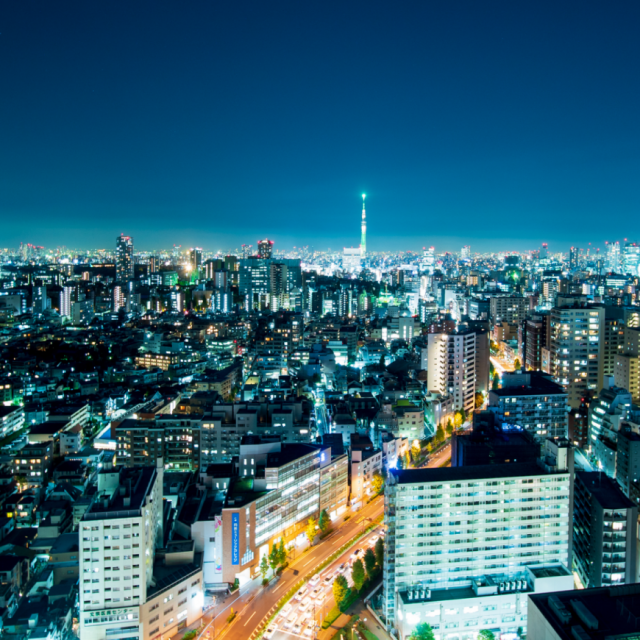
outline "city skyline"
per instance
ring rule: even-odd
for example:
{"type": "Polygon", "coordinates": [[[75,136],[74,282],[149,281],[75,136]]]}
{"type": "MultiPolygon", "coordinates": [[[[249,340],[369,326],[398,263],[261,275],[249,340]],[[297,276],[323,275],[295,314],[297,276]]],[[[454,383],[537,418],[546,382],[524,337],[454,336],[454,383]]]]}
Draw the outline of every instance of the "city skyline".
{"type": "Polygon", "coordinates": [[[124,231],[151,246],[178,244],[232,246],[269,233],[279,245],[358,246],[357,196],[366,192],[370,251],[417,248],[425,244],[526,249],[545,241],[567,248],[611,235],[601,223],[613,219],[624,222],[626,237],[640,236],[638,182],[640,132],[636,118],[640,97],[636,79],[640,54],[636,33],[640,8],[631,2],[606,11],[576,3],[540,4],[534,8],[466,3],[458,7],[409,4],[404,11],[387,12],[381,4],[311,7],[292,3],[273,10],[260,5],[195,7],[177,9],[166,3],[142,3],[125,10],[73,3],[74,21],[44,2],[34,14],[21,3],[0,6],[0,55],[9,62],[0,71],[0,82],[11,99],[0,104],[0,118],[6,124],[0,161],[0,198],[5,246],[27,241],[43,245],[94,246],[124,231]]]}

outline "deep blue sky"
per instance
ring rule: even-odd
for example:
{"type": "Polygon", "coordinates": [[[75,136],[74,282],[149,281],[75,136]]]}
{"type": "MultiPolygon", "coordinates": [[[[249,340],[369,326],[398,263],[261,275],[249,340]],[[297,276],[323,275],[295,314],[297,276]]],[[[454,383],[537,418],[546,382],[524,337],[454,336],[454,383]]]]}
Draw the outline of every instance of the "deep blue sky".
{"type": "Polygon", "coordinates": [[[228,248],[269,236],[281,246],[304,244],[334,248],[359,244],[360,193],[368,193],[369,249],[416,249],[427,243],[446,250],[470,243],[474,249],[526,249],[546,239],[552,250],[615,238],[640,239],[640,2],[491,2],[446,0],[411,2],[215,1],[5,0],[0,7],[0,247],[29,242],[50,246],[111,247],[120,231],[134,236],[137,248],[198,244],[208,249],[228,248]]]}

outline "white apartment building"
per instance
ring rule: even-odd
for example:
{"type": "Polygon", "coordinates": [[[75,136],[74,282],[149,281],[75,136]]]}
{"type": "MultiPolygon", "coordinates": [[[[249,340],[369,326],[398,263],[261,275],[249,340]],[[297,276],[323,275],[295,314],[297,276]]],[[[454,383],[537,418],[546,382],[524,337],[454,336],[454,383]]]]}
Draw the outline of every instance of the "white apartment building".
{"type": "Polygon", "coordinates": [[[202,571],[198,564],[179,562],[190,549],[193,559],[193,544],[190,540],[181,542],[187,549],[177,549],[175,565],[169,551],[164,564],[153,566],[157,550],[162,544],[162,462],[158,467],[114,468],[102,470],[98,477],[98,495],[81,520],[79,527],[80,556],[79,579],[80,620],[79,625],[80,637],[84,640],[153,640],[174,635],[179,629],[197,620],[202,614],[202,571]]]}
{"type": "Polygon", "coordinates": [[[429,622],[438,640],[474,640],[481,629],[491,629],[496,635],[516,633],[519,626],[526,629],[527,595],[534,592],[572,588],[573,580],[570,570],[573,457],[568,441],[548,439],[544,444],[543,458],[536,464],[502,464],[396,471],[389,473],[385,493],[385,520],[389,528],[385,546],[383,607],[389,629],[395,629],[400,640],[408,638],[418,623],[429,622]]]}
{"type": "Polygon", "coordinates": [[[428,391],[453,396],[455,411],[463,408],[468,412],[473,411],[476,381],[476,334],[471,332],[455,334],[437,333],[428,335],[428,391]]]}
{"type": "Polygon", "coordinates": [[[567,438],[568,434],[568,418],[567,393],[563,387],[554,382],[551,377],[541,372],[528,372],[526,373],[505,373],[502,378],[502,389],[489,391],[489,409],[494,413],[499,424],[507,424],[521,427],[530,433],[538,440],[543,440],[549,437],[567,438]]]}
{"type": "Polygon", "coordinates": [[[585,391],[599,391],[602,387],[603,372],[602,365],[604,318],[604,307],[557,307],[550,310],[550,360],[550,369],[556,381],[567,389],[569,405],[574,409],[578,409],[585,391]]]}
{"type": "Polygon", "coordinates": [[[352,507],[356,506],[374,496],[372,486],[373,477],[376,472],[380,473],[382,470],[382,451],[378,449],[353,449],[351,455],[351,497],[350,499],[352,507]]]}
{"type": "Polygon", "coordinates": [[[4,438],[18,431],[23,427],[25,420],[25,415],[23,407],[15,406],[6,406],[0,405],[0,438],[4,438]]]}

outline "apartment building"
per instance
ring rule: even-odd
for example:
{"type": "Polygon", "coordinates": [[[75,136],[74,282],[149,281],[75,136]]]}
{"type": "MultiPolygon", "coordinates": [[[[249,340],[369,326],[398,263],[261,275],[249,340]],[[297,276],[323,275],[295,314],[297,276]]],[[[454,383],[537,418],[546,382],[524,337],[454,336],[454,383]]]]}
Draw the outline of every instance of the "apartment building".
{"type": "Polygon", "coordinates": [[[489,305],[490,318],[493,324],[499,321],[518,325],[525,317],[529,307],[529,299],[522,296],[503,295],[505,296],[490,296],[489,305]]]}
{"type": "Polygon", "coordinates": [[[79,527],[80,565],[79,569],[80,609],[79,632],[83,640],[157,640],[173,636],[181,629],[202,617],[203,598],[201,557],[193,554],[194,543],[188,540],[163,545],[162,465],[157,468],[150,467],[127,469],[121,467],[101,470],[98,479],[98,496],[84,514],[79,527]]]}
{"type": "Polygon", "coordinates": [[[357,449],[353,448],[351,454],[351,492],[350,501],[353,508],[360,505],[374,495],[372,487],[373,477],[375,473],[381,473],[383,455],[381,450],[372,448],[368,449],[357,449]]]}
{"type": "Polygon", "coordinates": [[[8,406],[0,405],[0,438],[4,438],[18,431],[23,427],[25,420],[25,416],[23,407],[17,406],[8,406]]]}
{"type": "Polygon", "coordinates": [[[575,476],[573,531],[573,565],[584,587],[613,586],[637,582],[637,533],[638,507],[626,497],[616,483],[604,474],[597,472],[577,472],[575,476]]]}
{"type": "Polygon", "coordinates": [[[453,396],[454,410],[464,409],[469,412],[473,411],[476,386],[476,334],[472,332],[465,332],[454,334],[442,333],[428,334],[428,391],[453,396]]]}
{"type": "Polygon", "coordinates": [[[549,437],[567,438],[568,434],[568,420],[567,391],[548,375],[540,371],[524,373],[505,373],[502,377],[502,388],[489,392],[489,409],[495,414],[498,424],[507,424],[521,427],[541,441],[549,437]]]}
{"type": "Polygon", "coordinates": [[[604,307],[572,306],[553,307],[550,312],[550,369],[555,381],[567,390],[569,405],[574,409],[578,408],[586,391],[598,392],[602,388],[603,380],[603,353],[604,307]]]}
{"type": "Polygon", "coordinates": [[[42,442],[42,443],[27,444],[14,455],[12,472],[14,476],[20,484],[28,486],[38,487],[42,487],[48,482],[53,458],[53,443],[42,442]]]}
{"type": "Polygon", "coordinates": [[[634,485],[637,486],[640,481],[640,434],[636,431],[627,423],[621,423],[617,439],[616,466],[616,480],[622,491],[625,496],[630,497],[634,485]]]}
{"type": "Polygon", "coordinates": [[[476,466],[390,471],[385,492],[385,521],[388,525],[385,548],[383,590],[383,608],[389,629],[394,629],[400,640],[408,638],[418,623],[428,622],[439,640],[475,638],[480,629],[492,629],[494,633],[509,634],[527,626],[527,595],[537,591],[572,588],[574,581],[570,572],[573,453],[567,440],[545,440],[542,458],[537,463],[480,465],[476,466]]]}
{"type": "Polygon", "coordinates": [[[630,392],[635,403],[640,403],[640,329],[635,326],[626,326],[624,332],[624,344],[620,350],[615,354],[613,374],[616,386],[626,389],[630,392]]]}

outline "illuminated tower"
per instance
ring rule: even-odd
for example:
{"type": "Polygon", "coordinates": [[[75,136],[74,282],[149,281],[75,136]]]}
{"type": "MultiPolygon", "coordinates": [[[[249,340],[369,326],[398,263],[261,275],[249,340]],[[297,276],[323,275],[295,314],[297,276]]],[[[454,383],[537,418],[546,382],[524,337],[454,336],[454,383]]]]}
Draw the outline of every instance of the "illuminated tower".
{"type": "Polygon", "coordinates": [[[361,258],[364,258],[366,254],[366,221],[365,198],[365,194],[362,194],[363,202],[362,214],[361,231],[361,243],[360,247],[361,251],[361,258]]]}
{"type": "Polygon", "coordinates": [[[127,282],[133,279],[134,275],[133,238],[122,235],[116,239],[116,282],[127,282]]]}

